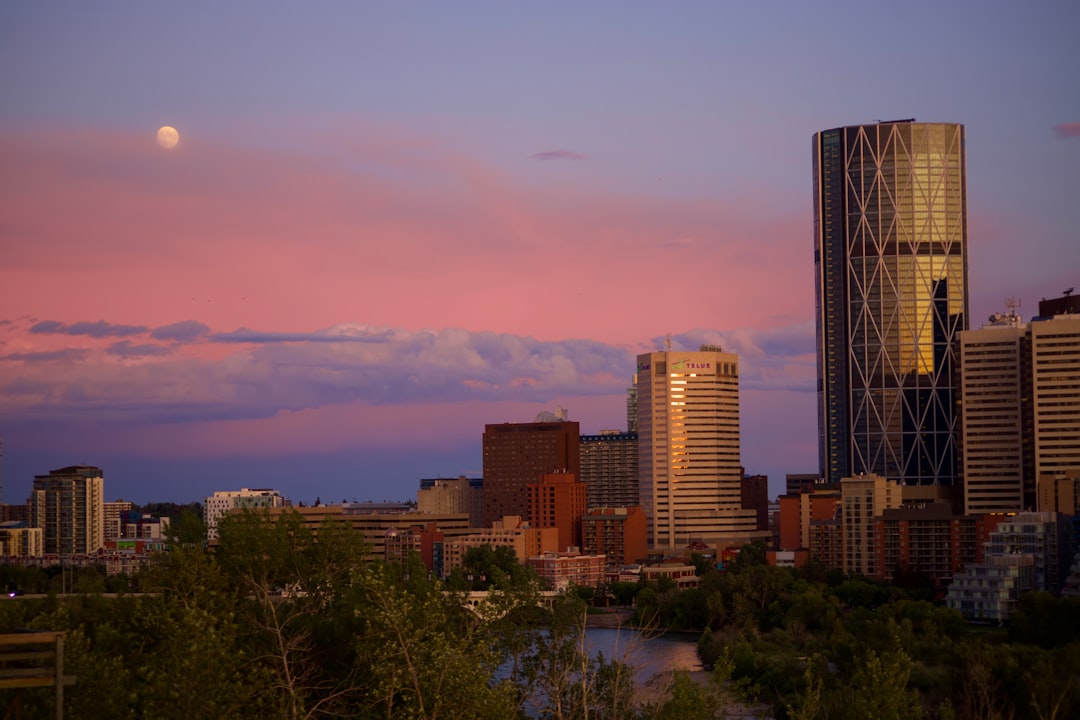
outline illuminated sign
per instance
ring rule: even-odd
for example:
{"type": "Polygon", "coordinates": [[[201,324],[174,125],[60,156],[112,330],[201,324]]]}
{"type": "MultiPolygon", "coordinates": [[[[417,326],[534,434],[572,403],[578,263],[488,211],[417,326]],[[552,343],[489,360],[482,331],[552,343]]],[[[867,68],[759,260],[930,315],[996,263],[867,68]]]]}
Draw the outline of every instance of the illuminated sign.
{"type": "Polygon", "coordinates": [[[674,372],[678,372],[700,370],[707,370],[712,368],[712,363],[692,362],[685,360],[677,360],[671,363],[671,370],[674,372]]]}

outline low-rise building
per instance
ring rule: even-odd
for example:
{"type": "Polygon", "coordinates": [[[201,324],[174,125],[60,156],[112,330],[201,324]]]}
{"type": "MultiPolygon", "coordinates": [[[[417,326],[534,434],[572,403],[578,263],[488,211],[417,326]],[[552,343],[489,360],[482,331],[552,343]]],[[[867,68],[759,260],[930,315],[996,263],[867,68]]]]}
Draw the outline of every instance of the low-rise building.
{"type": "Polygon", "coordinates": [[[951,609],[959,610],[967,619],[998,622],[1005,621],[1016,607],[1023,593],[1033,589],[1035,581],[1035,561],[1031,555],[1000,555],[988,557],[984,562],[970,565],[954,578],[946,597],[946,605],[951,609]]]}
{"type": "Polygon", "coordinates": [[[1066,576],[1072,556],[1066,553],[1065,525],[1061,514],[1050,512],[1024,512],[1007,518],[998,524],[994,532],[990,533],[990,539],[986,548],[986,555],[1015,555],[1022,554],[1032,556],[1034,565],[1034,589],[1055,593],[1059,592],[1066,576]]]}
{"type": "Polygon", "coordinates": [[[501,520],[495,521],[490,528],[471,528],[468,533],[458,535],[446,541],[444,545],[444,561],[443,576],[448,575],[453,569],[462,565],[465,554],[470,548],[488,545],[494,548],[509,547],[513,550],[518,561],[525,564],[530,557],[558,551],[559,537],[558,528],[534,528],[517,516],[506,516],[501,520]]]}
{"type": "Polygon", "coordinates": [[[267,508],[272,509],[285,507],[289,505],[288,500],[277,491],[270,489],[255,489],[243,488],[238,491],[217,491],[211,496],[204,499],[204,522],[206,526],[208,540],[212,542],[218,539],[217,527],[219,519],[229,512],[246,508],[267,508]]]}
{"type": "Polygon", "coordinates": [[[44,552],[43,529],[29,526],[26,521],[7,521],[0,523],[0,557],[7,558],[41,557],[44,552]]]}
{"type": "Polygon", "coordinates": [[[613,508],[607,507],[594,508],[581,518],[582,530],[582,550],[588,554],[603,554],[607,556],[610,564],[625,565],[643,561],[648,555],[647,532],[647,519],[639,506],[613,508]]]}
{"type": "Polygon", "coordinates": [[[951,502],[937,501],[920,506],[888,509],[875,519],[876,571],[875,578],[892,581],[901,571],[909,570],[924,574],[935,580],[948,581],[965,566],[982,561],[984,557],[984,543],[988,535],[1006,516],[1001,514],[973,515],[955,515],[951,502]]]}
{"type": "Polygon", "coordinates": [[[696,587],[701,583],[694,566],[681,563],[662,563],[641,568],[641,580],[654,582],[663,579],[671,580],[679,589],[696,587]]]}
{"type": "Polygon", "coordinates": [[[607,564],[607,555],[581,554],[576,547],[563,552],[549,552],[528,559],[528,564],[533,567],[547,588],[555,590],[564,590],[570,587],[597,587],[604,581],[607,564]]]}
{"type": "Polygon", "coordinates": [[[443,514],[468,514],[471,527],[482,527],[483,503],[483,479],[461,476],[455,479],[421,479],[417,497],[417,511],[422,513],[443,514]]]}

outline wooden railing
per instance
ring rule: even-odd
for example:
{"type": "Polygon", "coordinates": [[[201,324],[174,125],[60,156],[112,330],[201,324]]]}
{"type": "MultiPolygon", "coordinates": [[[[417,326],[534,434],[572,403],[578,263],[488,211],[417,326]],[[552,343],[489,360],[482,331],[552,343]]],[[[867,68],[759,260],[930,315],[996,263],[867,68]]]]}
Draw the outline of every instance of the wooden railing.
{"type": "Polygon", "coordinates": [[[22,718],[22,693],[26,688],[55,687],[56,719],[63,720],[63,687],[75,683],[76,677],[63,674],[63,649],[65,633],[48,631],[28,631],[0,635],[0,690],[15,690],[4,716],[5,720],[22,718]]]}

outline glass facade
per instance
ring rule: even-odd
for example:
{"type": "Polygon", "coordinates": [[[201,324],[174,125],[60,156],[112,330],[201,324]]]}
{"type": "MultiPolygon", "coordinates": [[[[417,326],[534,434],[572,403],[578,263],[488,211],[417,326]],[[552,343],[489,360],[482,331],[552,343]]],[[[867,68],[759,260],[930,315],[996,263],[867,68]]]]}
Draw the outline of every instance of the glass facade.
{"type": "Polygon", "coordinates": [[[819,447],[822,476],[831,482],[862,473],[873,473],[909,484],[952,485],[957,476],[957,418],[954,368],[958,333],[967,328],[966,208],[964,126],[902,121],[833,129],[815,134],[813,146],[819,447]]]}

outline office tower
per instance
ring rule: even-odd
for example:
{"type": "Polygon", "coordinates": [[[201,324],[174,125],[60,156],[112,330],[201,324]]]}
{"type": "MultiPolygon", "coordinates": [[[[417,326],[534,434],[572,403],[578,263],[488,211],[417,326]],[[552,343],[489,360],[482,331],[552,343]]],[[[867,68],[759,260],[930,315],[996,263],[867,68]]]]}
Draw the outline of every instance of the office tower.
{"type": "Polygon", "coordinates": [[[72,466],[52,471],[48,474],[35,476],[30,501],[31,526],[43,529],[43,552],[47,555],[57,555],[64,557],[94,553],[104,545],[104,520],[103,473],[101,469],[89,466],[72,466]]]}
{"type": "Polygon", "coordinates": [[[570,473],[544,473],[539,480],[528,485],[530,525],[537,528],[546,528],[553,527],[558,529],[558,552],[566,551],[571,547],[581,548],[581,518],[586,512],[586,502],[587,488],[570,473]]]}
{"type": "Polygon", "coordinates": [[[1080,472],[1080,315],[1068,314],[1030,322],[1032,415],[1035,478],[1080,472]]]}
{"type": "Polygon", "coordinates": [[[588,487],[587,502],[589,508],[604,507],[625,507],[638,505],[638,437],[636,432],[624,433],[607,429],[598,435],[581,435],[580,440],[580,457],[581,471],[580,480],[588,487]]]}
{"type": "Polygon", "coordinates": [[[253,489],[243,488],[239,491],[217,491],[211,496],[204,499],[204,520],[207,530],[207,540],[212,541],[218,540],[218,521],[231,510],[247,508],[277,508],[289,506],[288,500],[277,491],[270,489],[253,489]]]}
{"type": "Polygon", "coordinates": [[[738,357],[733,353],[726,353],[716,346],[704,346],[697,352],[660,351],[637,356],[637,392],[638,406],[640,501],[648,519],[649,545],[655,548],[678,548],[696,540],[707,542],[755,533],[757,524],[755,511],[742,509],[741,486],[738,357]]]}
{"type": "Polygon", "coordinates": [[[486,424],[483,439],[483,520],[485,527],[506,516],[519,516],[529,521],[529,485],[538,482],[546,473],[561,472],[571,473],[576,479],[580,473],[579,423],[563,420],[545,422],[486,424]]]}
{"type": "Polygon", "coordinates": [[[769,529],[769,512],[768,475],[746,475],[744,471],[741,486],[741,502],[744,509],[752,510],[756,513],[757,523],[757,529],[764,531],[769,529]]]}
{"type": "Polygon", "coordinates": [[[785,486],[786,494],[790,495],[805,492],[811,492],[820,486],[825,484],[822,478],[816,473],[810,474],[788,473],[785,477],[785,486]]]}
{"type": "Polygon", "coordinates": [[[1031,439],[1029,414],[1030,390],[1029,337],[1027,327],[1014,312],[993,315],[988,326],[960,333],[960,439],[965,514],[1013,512],[1032,507],[1034,487],[1034,459],[1030,444],[1031,439]]]}
{"type": "Polygon", "coordinates": [[[1038,303],[1039,310],[1038,314],[1040,318],[1045,318],[1053,316],[1071,314],[1076,315],[1080,315],[1080,296],[1074,294],[1075,288],[1069,288],[1063,292],[1062,296],[1058,298],[1043,299],[1038,303]]]}
{"type": "Polygon", "coordinates": [[[827,130],[813,135],[813,150],[819,441],[821,473],[827,482],[871,472],[909,484],[952,485],[957,472],[954,366],[955,342],[968,317],[964,127],[960,125],[895,121],[827,130]]]}
{"type": "Polygon", "coordinates": [[[965,513],[1010,512],[1033,509],[1048,510],[1036,501],[1042,481],[1080,472],[1080,315],[1058,315],[1023,323],[1013,310],[1006,314],[994,314],[989,325],[960,333],[960,411],[965,513]]]}
{"type": "Polygon", "coordinates": [[[638,427],[637,388],[636,390],[637,378],[636,373],[633,379],[634,386],[627,389],[626,409],[627,413],[627,433],[637,433],[638,427]]]}

